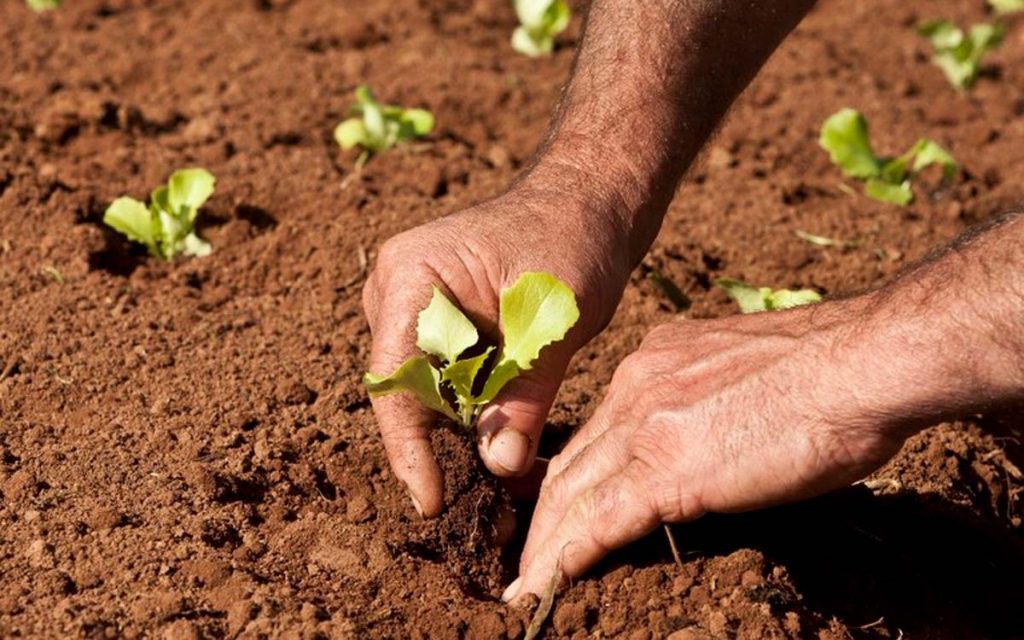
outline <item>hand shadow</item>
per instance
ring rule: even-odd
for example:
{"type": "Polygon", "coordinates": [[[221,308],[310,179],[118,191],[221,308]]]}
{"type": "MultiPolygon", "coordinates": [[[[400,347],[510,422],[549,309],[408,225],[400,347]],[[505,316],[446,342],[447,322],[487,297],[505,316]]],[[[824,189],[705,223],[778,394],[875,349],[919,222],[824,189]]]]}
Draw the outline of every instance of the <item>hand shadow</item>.
{"type": "MultiPolygon", "coordinates": [[[[877,497],[865,486],[854,486],[813,500],[746,514],[710,515],[691,523],[671,527],[683,559],[727,555],[742,548],[760,551],[769,562],[785,566],[806,607],[821,614],[826,622],[833,617],[852,627],[884,618],[886,628],[902,631],[908,638],[1024,638],[1024,538],[1004,526],[936,496],[911,493],[877,497]]],[[[610,555],[589,574],[597,577],[621,565],[641,567],[674,562],[661,527],[655,533],[610,555]]]]}

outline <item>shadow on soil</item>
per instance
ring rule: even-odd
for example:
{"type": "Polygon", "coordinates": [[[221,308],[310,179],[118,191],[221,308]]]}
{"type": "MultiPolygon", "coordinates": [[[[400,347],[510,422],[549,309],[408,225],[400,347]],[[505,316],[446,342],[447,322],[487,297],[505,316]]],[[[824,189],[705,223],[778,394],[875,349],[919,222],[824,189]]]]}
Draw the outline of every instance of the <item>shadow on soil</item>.
{"type": "Polygon", "coordinates": [[[100,226],[103,233],[104,244],[103,248],[89,253],[88,262],[90,271],[100,270],[117,276],[128,277],[146,260],[147,252],[139,245],[126,241],[109,229],[100,226]]]}
{"type": "MultiPolygon", "coordinates": [[[[884,618],[886,628],[901,631],[909,637],[948,638],[980,637],[993,638],[1024,638],[1024,538],[994,523],[986,521],[963,508],[922,495],[875,496],[866,487],[854,487],[812,501],[748,514],[707,516],[695,523],[672,527],[683,558],[725,554],[745,547],[762,552],[769,560],[786,566],[797,589],[807,595],[806,605],[828,616],[835,616],[853,628],[884,618]]],[[[661,529],[653,536],[612,556],[597,572],[625,563],[642,565],[672,561],[661,529]]]]}

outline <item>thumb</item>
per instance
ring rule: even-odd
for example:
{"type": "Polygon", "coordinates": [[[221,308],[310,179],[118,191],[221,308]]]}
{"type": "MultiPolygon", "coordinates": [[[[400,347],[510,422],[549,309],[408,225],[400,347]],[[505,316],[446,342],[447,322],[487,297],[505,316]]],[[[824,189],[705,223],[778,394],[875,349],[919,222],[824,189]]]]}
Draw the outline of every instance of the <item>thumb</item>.
{"type": "Polygon", "coordinates": [[[525,371],[505,385],[493,402],[482,411],[478,424],[480,454],[485,464],[495,475],[503,477],[518,477],[529,472],[535,460],[538,443],[550,409],[564,376],[573,352],[568,348],[561,348],[545,354],[530,370],[525,371]]]}

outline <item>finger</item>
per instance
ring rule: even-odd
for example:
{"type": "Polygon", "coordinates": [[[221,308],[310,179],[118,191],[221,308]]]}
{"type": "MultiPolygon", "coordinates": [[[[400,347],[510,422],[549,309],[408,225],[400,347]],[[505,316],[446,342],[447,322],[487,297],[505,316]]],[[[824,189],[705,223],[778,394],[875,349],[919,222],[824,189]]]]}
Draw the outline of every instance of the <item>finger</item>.
{"type": "MultiPolygon", "coordinates": [[[[434,458],[429,439],[429,431],[436,422],[437,416],[406,393],[370,398],[378,421],[383,442],[392,468],[398,479],[406,485],[415,508],[424,518],[436,517],[443,509],[443,476],[434,458]]],[[[381,305],[375,300],[368,300],[366,306],[374,338],[370,353],[369,371],[380,374],[388,374],[394,371],[408,358],[418,353],[415,344],[415,314],[409,315],[407,310],[423,308],[423,300],[407,300],[393,296],[385,296],[381,305]],[[398,312],[388,311],[396,307],[398,312]]]]}
{"type": "Polygon", "coordinates": [[[443,509],[443,477],[434,457],[428,434],[436,419],[432,412],[424,409],[412,398],[394,395],[384,397],[372,398],[373,409],[379,421],[382,438],[390,464],[397,478],[406,486],[417,512],[425,519],[439,516],[443,509]]]}
{"type": "Polygon", "coordinates": [[[561,349],[552,349],[550,354],[546,351],[534,367],[507,383],[492,403],[482,413],[478,423],[479,440],[481,457],[493,474],[504,477],[515,477],[529,472],[536,456],[537,446],[550,409],[566,371],[573,352],[560,344],[561,349]]]}
{"type": "Polygon", "coordinates": [[[638,387],[633,380],[637,375],[646,376],[646,369],[640,369],[633,363],[637,362],[635,355],[627,358],[618,366],[608,387],[604,398],[594,413],[584,426],[575,433],[559,454],[552,459],[549,469],[550,474],[559,475],[573,460],[581,452],[618,422],[616,418],[621,412],[622,408],[631,408],[636,402],[635,391],[638,387]],[[634,373],[640,370],[640,374],[634,373]]]}
{"type": "Polygon", "coordinates": [[[660,522],[658,511],[649,496],[647,472],[637,463],[631,463],[625,469],[578,496],[551,536],[546,540],[529,566],[502,596],[503,600],[511,601],[530,593],[541,595],[557,571],[568,577],[578,577],[612,550],[643,537],[655,529],[660,522]]]}
{"type": "Polygon", "coordinates": [[[520,561],[521,571],[531,565],[538,552],[550,539],[553,533],[577,499],[612,476],[622,472],[630,461],[627,445],[628,431],[623,428],[608,431],[584,450],[559,475],[546,477],[533,517],[520,561]]]}
{"type": "Polygon", "coordinates": [[[613,423],[612,416],[616,405],[610,393],[589,419],[581,428],[576,431],[558,454],[550,462],[548,466],[548,473],[553,476],[561,474],[577,456],[599,437],[611,428],[613,423]]]}

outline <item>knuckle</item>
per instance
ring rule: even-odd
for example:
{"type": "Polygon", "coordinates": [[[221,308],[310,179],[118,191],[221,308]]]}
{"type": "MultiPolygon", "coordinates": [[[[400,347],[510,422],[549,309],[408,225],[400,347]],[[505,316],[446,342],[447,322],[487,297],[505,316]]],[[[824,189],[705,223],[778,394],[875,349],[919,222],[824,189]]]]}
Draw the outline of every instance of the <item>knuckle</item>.
{"type": "Polygon", "coordinates": [[[553,473],[549,470],[541,482],[540,493],[541,500],[551,504],[556,504],[561,502],[566,492],[566,483],[564,478],[561,473],[553,473]]]}
{"type": "Polygon", "coordinates": [[[643,374],[644,365],[642,356],[638,353],[634,353],[623,359],[613,375],[612,385],[629,384],[640,381],[643,374]]]}
{"type": "Polygon", "coordinates": [[[375,308],[380,297],[379,290],[379,283],[376,268],[368,274],[368,275],[361,292],[361,303],[365,311],[369,311],[375,308]]]}
{"type": "Polygon", "coordinates": [[[684,465],[680,463],[679,448],[674,446],[666,446],[665,438],[660,436],[666,430],[656,427],[637,430],[630,442],[636,479],[651,488],[643,493],[650,499],[650,508],[656,512],[661,520],[668,522],[681,522],[695,519],[704,513],[695,484],[690,476],[682,472],[684,465]]]}
{"type": "Polygon", "coordinates": [[[566,467],[569,462],[569,457],[563,450],[549,459],[548,464],[547,472],[542,480],[541,486],[542,488],[547,484],[551,482],[553,478],[559,474],[566,467]]]}
{"type": "Polygon", "coordinates": [[[378,249],[376,263],[377,268],[386,268],[398,260],[403,253],[401,247],[404,243],[403,234],[399,234],[385,241],[378,249]]]}
{"type": "Polygon", "coordinates": [[[691,483],[680,481],[669,483],[662,489],[654,493],[657,511],[662,520],[669,522],[681,522],[693,520],[703,515],[704,509],[698,496],[692,489],[691,483]]]}

